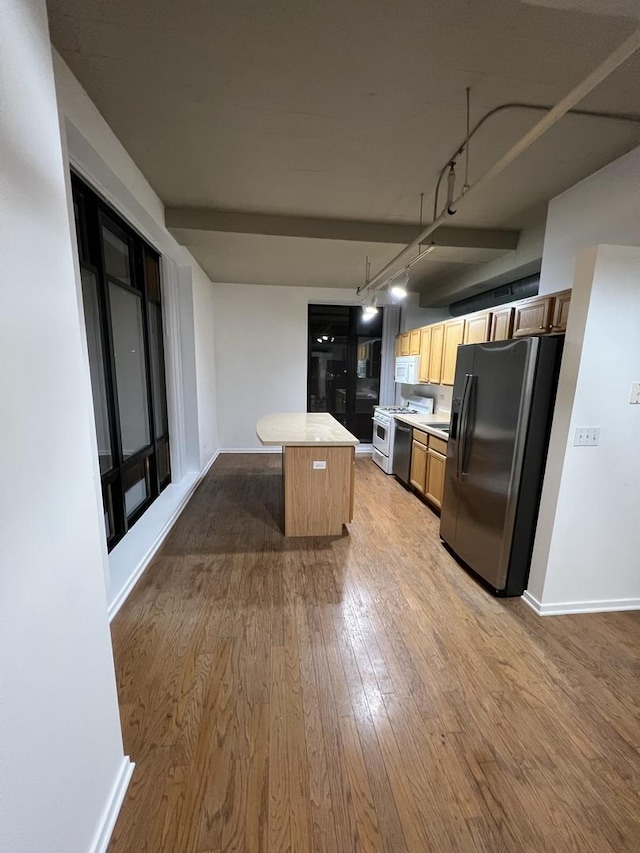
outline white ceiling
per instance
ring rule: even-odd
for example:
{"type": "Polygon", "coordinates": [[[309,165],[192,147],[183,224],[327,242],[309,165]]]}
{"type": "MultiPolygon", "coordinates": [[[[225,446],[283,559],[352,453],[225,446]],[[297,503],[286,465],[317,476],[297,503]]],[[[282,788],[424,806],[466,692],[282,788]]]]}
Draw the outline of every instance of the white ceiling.
{"type": "MultiPolygon", "coordinates": [[[[420,193],[425,193],[425,219],[429,220],[436,177],[465,136],[464,87],[471,86],[472,122],[503,102],[555,103],[634,29],[633,20],[602,13],[629,14],[640,6],[636,0],[401,0],[375,4],[367,0],[291,0],[212,2],[197,0],[49,0],[52,41],[167,206],[384,222],[417,223],[420,193]]],[[[568,115],[459,213],[451,224],[519,229],[543,216],[547,200],[640,142],[640,124],[568,115]]],[[[367,254],[373,273],[398,251],[398,245],[275,235],[176,230],[175,235],[190,249],[214,281],[351,286],[362,284],[367,254]]],[[[542,114],[510,110],[491,119],[471,141],[469,179],[477,179],[542,114]]],[[[640,113],[640,56],[636,55],[595,90],[579,107],[592,110],[640,113]]],[[[420,290],[455,274],[469,263],[469,255],[433,256],[421,263],[413,285],[420,290]]]]}

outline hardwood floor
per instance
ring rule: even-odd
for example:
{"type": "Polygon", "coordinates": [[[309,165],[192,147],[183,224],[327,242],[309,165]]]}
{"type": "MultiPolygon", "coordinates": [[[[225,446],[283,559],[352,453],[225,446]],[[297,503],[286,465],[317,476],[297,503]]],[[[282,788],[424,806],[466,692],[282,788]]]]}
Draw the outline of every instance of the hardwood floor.
{"type": "Polygon", "coordinates": [[[555,851],[615,853],[640,849],[638,683],[640,614],[624,613],[539,618],[519,600],[492,599],[439,545],[437,516],[367,459],[357,461],[355,517],[348,533],[337,539],[284,539],[280,531],[280,456],[220,456],[115,621],[113,635],[125,747],[137,767],[109,849],[110,853],[217,853],[221,851],[337,851],[544,853],[555,851]]]}

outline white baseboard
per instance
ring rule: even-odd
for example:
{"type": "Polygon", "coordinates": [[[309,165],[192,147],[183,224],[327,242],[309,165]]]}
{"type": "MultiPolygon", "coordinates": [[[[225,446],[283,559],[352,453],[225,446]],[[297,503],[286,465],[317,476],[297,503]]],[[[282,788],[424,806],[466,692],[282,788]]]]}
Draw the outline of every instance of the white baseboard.
{"type": "Polygon", "coordinates": [[[282,448],[279,446],[265,446],[267,447],[253,448],[223,448],[218,452],[221,454],[251,454],[274,453],[281,453],[282,448]]]}
{"type": "Polygon", "coordinates": [[[574,602],[540,603],[529,591],[525,591],[521,597],[539,616],[574,614],[640,610],[640,598],[604,600],[578,601],[574,602]]]}
{"type": "Polygon", "coordinates": [[[153,516],[161,511],[158,505],[162,496],[152,505],[122,541],[114,549],[110,555],[110,576],[114,589],[110,589],[110,598],[107,609],[109,621],[114,618],[132,590],[166,538],[198,486],[221,452],[216,450],[201,472],[187,476],[179,486],[172,485],[167,488],[167,492],[171,489],[177,490],[174,504],[170,506],[169,515],[161,517],[159,529],[154,528],[158,522],[153,516]],[[130,568],[132,560],[135,560],[135,566],[130,568]],[[135,553],[136,557],[132,558],[129,553],[135,553]]]}
{"type": "Polygon", "coordinates": [[[106,853],[116,822],[119,813],[127,791],[135,766],[128,756],[124,756],[93,839],[88,853],[106,853]]]}

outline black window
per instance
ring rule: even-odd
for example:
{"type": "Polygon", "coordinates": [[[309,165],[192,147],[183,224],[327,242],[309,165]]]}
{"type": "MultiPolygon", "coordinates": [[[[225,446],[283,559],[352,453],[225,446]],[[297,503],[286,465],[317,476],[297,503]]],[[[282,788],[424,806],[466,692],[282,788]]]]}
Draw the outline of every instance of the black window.
{"type": "Polygon", "coordinates": [[[309,412],[328,412],[338,419],[352,433],[363,442],[372,442],[372,410],[379,400],[382,327],[382,308],[374,315],[364,315],[361,308],[352,306],[310,305],[308,311],[308,360],[307,407],[309,412]]]}
{"type": "Polygon", "coordinates": [[[159,255],[111,208],[74,174],[72,178],[74,207],[81,271],[82,289],[103,499],[106,536],[109,550],[123,537],[171,480],[162,329],[162,308],[159,255]]]}

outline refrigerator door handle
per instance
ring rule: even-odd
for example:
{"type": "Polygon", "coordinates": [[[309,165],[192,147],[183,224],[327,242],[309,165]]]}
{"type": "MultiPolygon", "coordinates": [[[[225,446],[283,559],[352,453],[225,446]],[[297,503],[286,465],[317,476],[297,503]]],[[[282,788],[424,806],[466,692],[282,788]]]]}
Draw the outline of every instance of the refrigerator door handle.
{"type": "Polygon", "coordinates": [[[466,452],[466,448],[468,427],[469,402],[471,395],[471,390],[474,378],[474,374],[466,373],[465,378],[461,403],[459,421],[459,433],[457,453],[457,457],[456,476],[458,480],[464,480],[466,475],[463,469],[466,452]]]}

